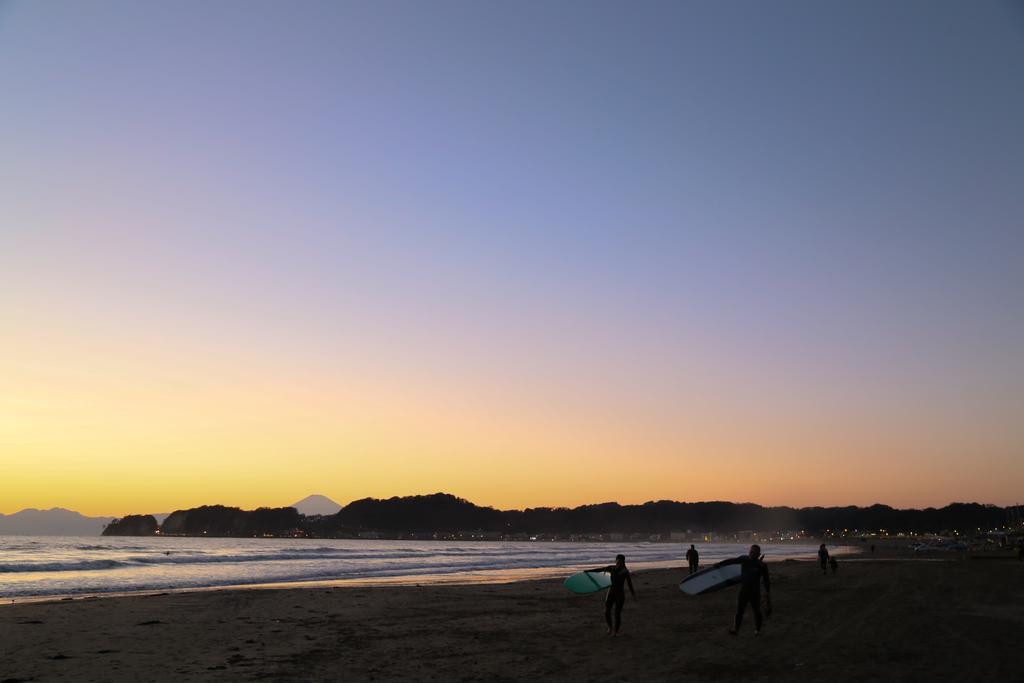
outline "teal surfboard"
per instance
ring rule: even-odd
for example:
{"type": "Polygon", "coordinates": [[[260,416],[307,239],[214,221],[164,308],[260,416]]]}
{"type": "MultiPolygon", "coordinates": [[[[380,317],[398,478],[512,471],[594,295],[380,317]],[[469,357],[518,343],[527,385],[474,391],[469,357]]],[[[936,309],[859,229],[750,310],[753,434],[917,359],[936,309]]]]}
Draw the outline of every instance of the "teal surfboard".
{"type": "Polygon", "coordinates": [[[592,593],[607,588],[611,585],[611,580],[608,574],[603,572],[591,572],[585,571],[573,575],[567,578],[564,582],[564,586],[572,592],[580,594],[592,593]]]}

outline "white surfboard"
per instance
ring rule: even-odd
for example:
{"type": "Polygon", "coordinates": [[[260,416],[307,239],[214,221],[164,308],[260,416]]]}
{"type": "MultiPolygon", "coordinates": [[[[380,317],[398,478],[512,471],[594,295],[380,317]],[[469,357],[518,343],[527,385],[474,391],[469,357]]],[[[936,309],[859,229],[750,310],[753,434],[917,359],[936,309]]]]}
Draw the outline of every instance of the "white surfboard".
{"type": "Polygon", "coordinates": [[[721,589],[739,582],[741,575],[741,564],[732,564],[719,567],[711,567],[700,571],[685,578],[680,584],[680,590],[690,595],[697,595],[721,589]]]}

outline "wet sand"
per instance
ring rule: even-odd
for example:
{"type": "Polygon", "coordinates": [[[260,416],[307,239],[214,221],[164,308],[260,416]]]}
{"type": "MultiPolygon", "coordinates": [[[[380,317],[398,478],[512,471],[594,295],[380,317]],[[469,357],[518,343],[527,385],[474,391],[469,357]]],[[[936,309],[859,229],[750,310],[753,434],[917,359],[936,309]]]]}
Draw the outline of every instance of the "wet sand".
{"type": "Polygon", "coordinates": [[[772,564],[775,613],[755,639],[750,613],[738,638],[726,634],[734,611],[736,588],[692,599],[677,590],[682,571],[658,569],[635,574],[638,601],[626,601],[622,635],[611,639],[604,634],[602,595],[573,596],[552,579],[499,585],[301,588],[277,590],[231,590],[7,605],[0,607],[0,681],[239,680],[434,680],[438,681],[591,680],[606,677],[630,681],[707,680],[925,680],[955,676],[960,680],[1021,680],[1020,637],[1024,632],[1024,563],[1013,561],[863,559],[843,561],[836,576],[822,576],[814,563],[791,561],[772,564]]]}

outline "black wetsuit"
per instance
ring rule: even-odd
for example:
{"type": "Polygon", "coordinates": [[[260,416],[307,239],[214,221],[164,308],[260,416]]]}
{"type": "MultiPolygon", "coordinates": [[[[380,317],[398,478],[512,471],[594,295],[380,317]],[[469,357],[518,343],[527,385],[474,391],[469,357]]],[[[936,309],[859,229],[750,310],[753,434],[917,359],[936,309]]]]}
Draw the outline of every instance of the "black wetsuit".
{"type": "Polygon", "coordinates": [[[591,571],[600,572],[605,572],[610,575],[611,583],[606,596],[605,607],[605,617],[608,627],[618,633],[621,622],[621,615],[625,599],[625,585],[628,584],[630,593],[634,593],[633,586],[629,570],[624,566],[620,569],[614,564],[591,571]],[[614,606],[614,625],[612,618],[612,610],[614,606]]]}
{"type": "Polygon", "coordinates": [[[686,556],[689,566],[689,572],[691,575],[697,572],[699,563],[699,553],[692,547],[687,551],[686,556]]]}
{"type": "Polygon", "coordinates": [[[829,553],[825,547],[821,547],[818,552],[819,563],[823,573],[827,573],[827,568],[829,560],[829,553]]]}
{"type": "Polygon", "coordinates": [[[756,629],[760,630],[762,623],[762,616],[760,602],[760,585],[763,581],[766,594],[770,594],[770,581],[768,567],[763,561],[745,555],[720,562],[716,566],[740,564],[742,569],[737,609],[735,620],[735,631],[739,630],[747,604],[751,605],[754,616],[756,629]]]}

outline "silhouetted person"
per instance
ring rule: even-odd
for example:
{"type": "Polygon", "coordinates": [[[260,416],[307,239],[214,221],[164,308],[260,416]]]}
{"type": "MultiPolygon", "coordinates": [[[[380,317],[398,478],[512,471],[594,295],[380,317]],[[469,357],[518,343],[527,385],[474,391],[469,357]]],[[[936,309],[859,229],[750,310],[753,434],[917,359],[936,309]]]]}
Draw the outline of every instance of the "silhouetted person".
{"type": "Polygon", "coordinates": [[[629,570],[626,567],[624,554],[618,554],[615,560],[615,564],[587,571],[598,572],[605,572],[609,574],[611,579],[611,585],[606,596],[605,607],[605,619],[608,626],[608,634],[617,636],[621,622],[621,615],[625,599],[625,585],[628,585],[631,596],[635,599],[635,593],[629,570]],[[614,606],[614,623],[613,625],[612,612],[614,606]]]}
{"type": "Polygon", "coordinates": [[[833,576],[835,575],[838,567],[838,563],[837,559],[832,555],[829,560],[829,564],[831,568],[833,576]]]}
{"type": "Polygon", "coordinates": [[[692,575],[698,571],[699,559],[699,554],[692,543],[686,553],[686,557],[689,567],[689,574],[692,575]]]}
{"type": "Polygon", "coordinates": [[[872,554],[875,553],[875,546],[876,545],[872,544],[870,546],[870,551],[872,554]]]}
{"type": "Polygon", "coordinates": [[[770,581],[768,567],[763,561],[760,546],[755,544],[751,546],[748,555],[725,560],[713,566],[718,567],[735,564],[741,565],[741,573],[740,588],[734,627],[728,631],[732,635],[736,635],[740,628],[747,604],[751,606],[755,622],[755,635],[759,634],[762,626],[762,616],[760,602],[760,584],[764,585],[766,601],[766,612],[770,617],[771,611],[770,581]]]}
{"type": "Polygon", "coordinates": [[[819,564],[824,576],[827,572],[829,560],[829,554],[825,544],[823,543],[819,546],[818,555],[819,564]]]}

